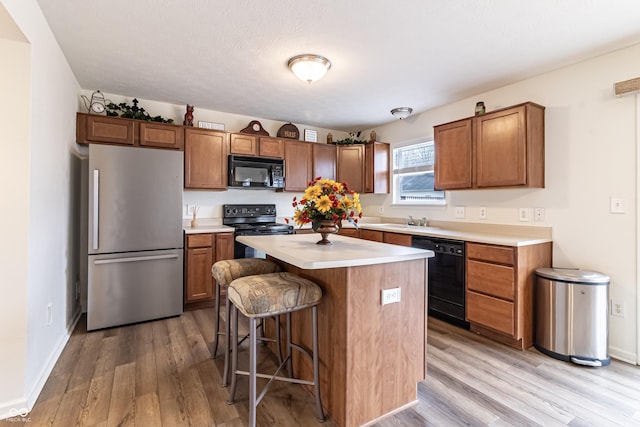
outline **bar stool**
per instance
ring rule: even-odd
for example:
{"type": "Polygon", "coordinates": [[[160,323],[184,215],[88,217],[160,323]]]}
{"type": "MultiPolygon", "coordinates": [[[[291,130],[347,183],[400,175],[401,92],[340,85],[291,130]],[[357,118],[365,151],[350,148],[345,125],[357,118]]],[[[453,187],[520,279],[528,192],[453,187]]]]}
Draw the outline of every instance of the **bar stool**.
{"type": "Polygon", "coordinates": [[[231,302],[232,336],[232,379],[227,403],[234,404],[237,375],[249,375],[249,426],[254,427],[256,423],[256,408],[266,393],[273,380],[283,381],[314,386],[315,403],[318,421],[325,421],[320,395],[317,320],[317,308],[322,296],[322,289],[313,282],[290,273],[282,272],[242,277],[230,283],[227,292],[227,300],[231,302]],[[249,319],[249,330],[255,330],[257,321],[266,317],[286,314],[286,358],[272,375],[257,373],[257,354],[256,333],[249,336],[249,372],[238,370],[238,309],[249,319]],[[312,347],[311,351],[291,341],[291,312],[312,308],[312,347]],[[292,347],[313,359],[313,381],[292,378],[292,347]],[[268,378],[269,381],[257,396],[256,377],[268,378]],[[277,376],[279,372],[286,365],[290,377],[277,376]]]}
{"type": "MultiPolygon", "coordinates": [[[[239,258],[241,259],[222,260],[213,264],[211,269],[212,275],[216,283],[215,288],[215,304],[214,308],[216,321],[216,330],[214,342],[213,358],[216,358],[220,335],[225,335],[225,354],[224,367],[222,379],[222,386],[226,387],[228,383],[229,369],[229,357],[231,349],[230,342],[230,306],[229,299],[226,297],[226,308],[225,315],[226,319],[224,332],[220,331],[220,304],[221,288],[226,287],[234,280],[241,277],[277,272],[281,271],[280,266],[271,261],[260,258],[239,258]]],[[[276,339],[279,340],[279,318],[277,321],[277,335],[276,339]]],[[[278,357],[283,357],[280,353],[278,357]]]]}

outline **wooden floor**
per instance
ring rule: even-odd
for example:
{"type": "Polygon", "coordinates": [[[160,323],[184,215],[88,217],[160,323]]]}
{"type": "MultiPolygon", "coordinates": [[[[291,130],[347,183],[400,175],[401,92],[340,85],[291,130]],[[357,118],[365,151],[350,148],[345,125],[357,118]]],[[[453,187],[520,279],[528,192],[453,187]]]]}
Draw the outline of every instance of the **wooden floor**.
{"type": "MultiPolygon", "coordinates": [[[[213,337],[213,318],[211,308],[186,312],[179,317],[88,333],[83,318],[69,341],[28,418],[0,421],[1,426],[17,425],[17,421],[29,421],[21,425],[88,426],[244,426],[248,420],[246,380],[240,381],[235,405],[226,405],[227,389],[220,387],[221,358],[211,359],[210,354],[213,337]]],[[[640,367],[615,361],[607,368],[586,368],[549,358],[532,349],[522,352],[430,318],[427,379],[418,385],[419,405],[379,422],[376,427],[483,425],[512,426],[538,425],[603,426],[640,425],[640,367]]],[[[311,395],[296,385],[275,383],[258,410],[258,424],[262,426],[335,426],[333,422],[318,423],[315,419],[311,395]]],[[[264,349],[261,366],[272,366],[275,358],[264,349]]]]}

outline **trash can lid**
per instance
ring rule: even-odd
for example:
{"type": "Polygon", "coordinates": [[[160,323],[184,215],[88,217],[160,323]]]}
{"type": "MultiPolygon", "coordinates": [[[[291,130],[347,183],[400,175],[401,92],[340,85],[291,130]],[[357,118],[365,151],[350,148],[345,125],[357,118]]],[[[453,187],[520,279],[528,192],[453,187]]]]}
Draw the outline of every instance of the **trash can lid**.
{"type": "Polygon", "coordinates": [[[610,277],[604,274],[597,272],[577,269],[565,268],[539,268],[535,271],[537,275],[548,279],[568,282],[583,283],[610,283],[610,277]]]}

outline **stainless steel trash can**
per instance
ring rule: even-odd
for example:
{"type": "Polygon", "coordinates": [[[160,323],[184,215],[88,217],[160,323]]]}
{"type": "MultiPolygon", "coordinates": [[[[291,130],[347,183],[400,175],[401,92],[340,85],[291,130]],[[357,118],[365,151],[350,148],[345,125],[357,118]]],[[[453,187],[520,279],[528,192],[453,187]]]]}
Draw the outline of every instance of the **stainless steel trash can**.
{"type": "Polygon", "coordinates": [[[610,358],[608,354],[608,299],[610,278],[602,273],[576,269],[540,268],[536,270],[537,277],[535,293],[535,336],[534,345],[540,351],[554,358],[588,366],[605,366],[610,364],[610,358]]]}

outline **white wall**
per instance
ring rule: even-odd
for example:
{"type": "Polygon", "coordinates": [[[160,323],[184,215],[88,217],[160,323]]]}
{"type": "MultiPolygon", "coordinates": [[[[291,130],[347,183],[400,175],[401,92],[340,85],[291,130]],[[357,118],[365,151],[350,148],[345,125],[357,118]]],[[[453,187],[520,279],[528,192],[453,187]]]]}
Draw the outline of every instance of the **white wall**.
{"type": "MultiPolygon", "coordinates": [[[[32,406],[67,340],[79,310],[78,300],[70,296],[77,269],[77,260],[72,259],[76,251],[73,218],[75,208],[71,192],[74,185],[71,179],[73,152],[77,150],[75,142],[75,117],[79,87],[35,0],[0,0],[0,2],[28,41],[30,48],[30,63],[27,69],[15,69],[13,60],[4,62],[2,84],[14,85],[4,76],[6,66],[29,81],[29,88],[16,96],[15,103],[26,102],[30,110],[21,109],[22,117],[1,128],[27,123],[28,131],[19,134],[13,142],[20,150],[15,159],[7,158],[6,170],[11,171],[12,178],[3,180],[3,192],[8,185],[16,195],[10,199],[11,206],[3,211],[2,225],[10,224],[19,238],[11,242],[21,248],[23,244],[27,252],[20,251],[16,256],[20,258],[3,270],[3,277],[7,274],[18,276],[19,281],[11,284],[11,289],[1,288],[0,300],[15,305],[12,310],[17,313],[16,319],[26,319],[26,336],[23,328],[15,327],[15,334],[27,343],[25,348],[3,347],[3,358],[15,358],[16,362],[9,366],[1,365],[3,375],[0,384],[0,416],[6,416],[9,408],[32,406]],[[21,377],[20,383],[5,381],[4,369],[9,369],[10,377],[21,377]],[[47,304],[52,306],[52,323],[47,325],[47,304]],[[27,298],[11,300],[16,292],[27,298]],[[27,163],[22,160],[25,153],[29,153],[27,163]]],[[[16,104],[3,100],[8,109],[16,104]]]]}
{"type": "Polygon", "coordinates": [[[637,351],[636,216],[636,102],[634,96],[614,97],[613,83],[640,76],[640,44],[448,105],[376,129],[379,140],[397,143],[433,135],[433,126],[473,115],[476,101],[484,101],[488,111],[528,101],[546,106],[545,156],[546,184],[545,189],[523,189],[452,191],[447,193],[448,206],[444,207],[393,207],[391,196],[363,196],[363,203],[373,210],[382,205],[385,216],[426,216],[431,219],[455,221],[453,210],[455,206],[466,206],[466,221],[478,223],[478,207],[487,207],[487,223],[550,226],[553,231],[553,261],[555,266],[574,267],[603,272],[611,277],[610,294],[613,299],[624,303],[625,318],[610,317],[610,352],[612,356],[636,363],[638,359],[637,351]],[[522,208],[545,207],[545,222],[518,222],[518,210],[522,208]],[[625,201],[626,214],[609,214],[610,196],[621,197],[625,201]]]}

